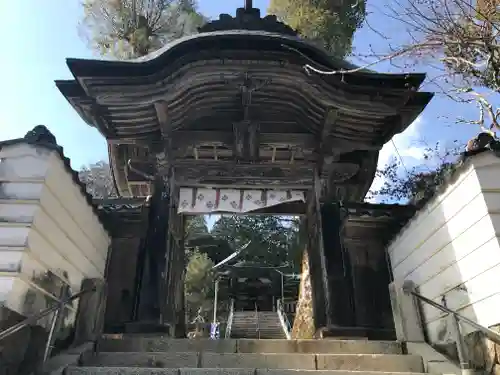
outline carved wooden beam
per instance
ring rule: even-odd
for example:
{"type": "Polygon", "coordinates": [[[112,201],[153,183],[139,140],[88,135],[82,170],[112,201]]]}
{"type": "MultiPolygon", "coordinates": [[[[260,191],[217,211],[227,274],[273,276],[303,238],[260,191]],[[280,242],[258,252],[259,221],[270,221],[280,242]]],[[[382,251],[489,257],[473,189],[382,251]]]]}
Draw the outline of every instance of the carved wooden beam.
{"type": "MultiPolygon", "coordinates": [[[[232,146],[235,138],[234,132],[192,130],[179,130],[172,133],[172,138],[174,147],[179,148],[184,148],[188,146],[197,146],[201,144],[212,144],[232,146]]],[[[255,128],[250,130],[258,134],[259,144],[282,146],[296,145],[311,149],[315,147],[315,139],[314,135],[306,133],[272,133],[258,132],[262,130],[259,124],[255,124],[255,128]]]]}
{"type": "Polygon", "coordinates": [[[242,121],[233,124],[233,149],[235,157],[239,161],[251,161],[255,162],[259,160],[260,141],[259,132],[260,128],[258,123],[246,121],[242,121]]]}
{"type": "Polygon", "coordinates": [[[248,122],[240,121],[242,122],[237,122],[233,124],[233,153],[237,161],[241,161],[245,160],[247,155],[246,156],[247,134],[248,122]]]}
{"type": "Polygon", "coordinates": [[[187,186],[234,186],[254,186],[260,188],[306,188],[312,185],[313,169],[310,163],[286,164],[248,164],[222,161],[214,162],[186,161],[176,161],[174,165],[174,173],[178,185],[187,186]]]}
{"type": "Polygon", "coordinates": [[[251,122],[248,129],[248,139],[249,155],[249,159],[254,162],[256,162],[259,160],[260,142],[260,128],[259,123],[251,122]]]}
{"type": "Polygon", "coordinates": [[[346,162],[342,163],[334,162],[329,165],[327,170],[324,171],[324,174],[328,174],[330,182],[336,183],[340,183],[348,180],[357,174],[360,168],[358,164],[346,162]]]}
{"type": "Polygon", "coordinates": [[[166,174],[167,179],[170,175],[172,152],[172,139],[171,135],[172,131],[169,120],[168,115],[168,107],[166,101],[156,101],[154,105],[160,126],[162,138],[163,147],[158,148],[155,152],[158,171],[163,171],[162,174],[166,174]]]}
{"type": "MultiPolygon", "coordinates": [[[[193,146],[206,145],[210,144],[232,146],[234,139],[234,132],[202,130],[176,130],[171,133],[173,147],[178,149],[193,146]]],[[[260,132],[259,135],[260,144],[264,145],[279,146],[299,146],[306,149],[313,149],[317,147],[318,141],[314,135],[310,133],[272,133],[260,132]]],[[[380,146],[369,144],[363,144],[355,140],[336,137],[329,137],[324,142],[325,149],[338,149],[344,152],[348,152],[354,150],[379,150],[380,146]]],[[[109,144],[124,144],[139,145],[147,147],[159,141],[157,137],[142,137],[140,138],[128,137],[122,138],[111,138],[107,139],[109,144]]]]}
{"type": "Polygon", "coordinates": [[[320,135],[320,138],[318,144],[318,153],[319,155],[318,166],[320,173],[325,165],[333,161],[332,155],[334,154],[331,142],[331,138],[330,134],[335,123],[338,117],[338,109],[331,108],[326,111],[324,120],[320,135]]]}
{"type": "Polygon", "coordinates": [[[170,133],[170,128],[168,118],[168,107],[166,102],[164,101],[158,101],[154,103],[154,105],[159,123],[160,125],[161,131],[164,136],[170,133]]]}
{"type": "MultiPolygon", "coordinates": [[[[262,162],[258,164],[233,161],[194,158],[192,159],[172,159],[172,165],[175,171],[176,180],[185,182],[196,183],[209,180],[226,185],[232,182],[240,184],[247,178],[253,181],[250,185],[258,181],[269,184],[282,183],[305,183],[309,186],[311,184],[315,163],[311,161],[295,160],[292,164],[288,161],[274,162],[262,162]]],[[[324,171],[320,178],[330,177],[334,182],[341,183],[356,174],[359,168],[357,164],[348,162],[333,162],[328,171],[324,171]]],[[[130,164],[136,169],[150,173],[157,173],[165,175],[169,173],[168,169],[160,169],[156,172],[153,165],[148,160],[131,160],[130,164]]],[[[141,175],[130,173],[133,181],[137,182],[141,181],[141,175]]],[[[148,181],[147,177],[142,180],[148,181]]]]}

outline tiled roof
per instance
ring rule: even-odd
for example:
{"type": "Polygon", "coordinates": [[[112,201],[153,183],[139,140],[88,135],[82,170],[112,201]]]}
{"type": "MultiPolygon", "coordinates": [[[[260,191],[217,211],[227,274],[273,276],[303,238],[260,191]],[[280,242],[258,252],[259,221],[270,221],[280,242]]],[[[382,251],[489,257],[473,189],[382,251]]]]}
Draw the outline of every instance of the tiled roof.
{"type": "Polygon", "coordinates": [[[55,137],[45,125],[37,125],[22,138],[13,139],[2,141],[0,141],[0,148],[22,144],[27,144],[57,152],[57,153],[63,162],[66,172],[71,176],[74,183],[78,186],[81,193],[87,202],[89,206],[91,206],[94,213],[98,218],[102,225],[106,228],[104,221],[97,207],[93,202],[92,196],[88,193],[87,194],[86,186],[79,178],[78,172],[72,169],[70,159],[64,155],[63,146],[58,145],[55,137]]]}

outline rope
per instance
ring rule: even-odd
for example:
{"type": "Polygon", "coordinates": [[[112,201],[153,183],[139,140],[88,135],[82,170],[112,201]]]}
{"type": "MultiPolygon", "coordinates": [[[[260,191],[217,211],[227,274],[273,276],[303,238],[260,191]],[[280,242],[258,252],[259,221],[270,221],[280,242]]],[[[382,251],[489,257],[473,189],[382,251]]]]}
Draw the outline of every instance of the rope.
{"type": "Polygon", "coordinates": [[[400,162],[404,170],[408,178],[410,175],[410,174],[408,170],[404,164],[403,159],[393,139],[391,139],[391,141],[393,145],[400,162]]]}

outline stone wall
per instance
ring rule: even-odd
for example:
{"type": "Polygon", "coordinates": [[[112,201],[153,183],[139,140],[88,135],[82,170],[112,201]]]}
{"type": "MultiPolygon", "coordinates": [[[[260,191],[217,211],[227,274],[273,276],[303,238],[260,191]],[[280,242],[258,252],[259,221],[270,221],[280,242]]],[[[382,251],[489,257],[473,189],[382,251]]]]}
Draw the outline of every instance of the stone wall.
{"type": "MultiPolygon", "coordinates": [[[[105,268],[110,239],[94,211],[69,165],[69,161],[63,157],[58,146],[51,143],[50,147],[39,146],[19,140],[0,143],[0,272],[0,303],[3,309],[0,330],[11,325],[13,315],[20,319],[35,314],[67,296],[68,290],[72,295],[80,290],[84,279],[104,279],[105,268]],[[61,294],[64,286],[66,295],[61,294]]],[[[65,310],[63,326],[59,339],[68,338],[72,331],[78,305],[77,300],[65,310]]],[[[42,334],[46,332],[50,323],[50,316],[37,322],[42,334]]]]}
{"type": "MultiPolygon", "coordinates": [[[[473,368],[487,372],[489,374],[500,375],[500,344],[496,344],[487,338],[480,332],[476,331],[466,335],[465,340],[468,356],[468,358],[471,362],[473,368]]],[[[489,328],[500,334],[500,325],[496,325],[489,328]]]]}
{"type": "MultiPolygon", "coordinates": [[[[405,280],[412,281],[420,294],[439,303],[446,302],[448,307],[486,327],[500,325],[500,248],[498,236],[500,232],[500,159],[490,152],[485,152],[468,159],[447,185],[424,207],[415,216],[393,241],[388,248],[395,285],[402,285],[405,280]]],[[[429,341],[438,347],[454,347],[454,339],[449,319],[439,311],[428,305],[422,304],[422,316],[424,325],[429,341]]],[[[478,335],[471,326],[465,324],[461,325],[468,342],[473,342],[478,335]]]]}

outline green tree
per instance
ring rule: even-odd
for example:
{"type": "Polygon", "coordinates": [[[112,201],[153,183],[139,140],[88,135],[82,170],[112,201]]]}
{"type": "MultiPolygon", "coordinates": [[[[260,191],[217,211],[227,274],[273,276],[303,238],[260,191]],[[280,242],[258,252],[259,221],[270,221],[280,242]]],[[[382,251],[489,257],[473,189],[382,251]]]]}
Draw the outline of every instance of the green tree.
{"type": "Polygon", "coordinates": [[[226,240],[230,245],[235,250],[250,242],[250,244],[241,255],[239,259],[264,263],[268,265],[277,266],[288,263],[292,269],[300,269],[300,251],[298,243],[298,219],[294,218],[262,215],[246,215],[244,216],[236,215],[234,216],[223,216],[215,223],[210,235],[215,237],[226,240]]]}
{"type": "Polygon", "coordinates": [[[209,233],[205,218],[203,215],[196,215],[194,216],[190,216],[186,217],[185,226],[185,238],[187,241],[203,236],[208,235],[209,233]]]}
{"type": "Polygon", "coordinates": [[[336,57],[343,57],[350,53],[351,50],[354,32],[361,26],[365,18],[366,8],[366,0],[345,0],[341,1],[323,0],[271,0],[268,13],[275,14],[279,19],[298,31],[302,37],[318,43],[328,50],[336,57]]]}
{"type": "Polygon", "coordinates": [[[459,161],[459,156],[464,148],[457,140],[451,146],[443,147],[439,142],[433,147],[426,147],[424,151],[424,160],[427,164],[416,166],[410,169],[406,169],[398,159],[392,159],[387,165],[376,171],[376,178],[383,179],[383,185],[368,193],[367,198],[383,201],[398,202],[414,204],[420,206],[424,204],[434,195],[436,191],[450,176],[454,171],[459,161]]]}
{"type": "Polygon", "coordinates": [[[185,280],[186,312],[190,322],[197,320],[207,321],[210,317],[210,312],[213,311],[213,299],[215,275],[212,269],[214,264],[207,255],[196,250],[190,256],[187,264],[185,280]]]}
{"type": "Polygon", "coordinates": [[[133,58],[143,56],[160,48],[170,41],[196,32],[197,28],[205,22],[205,18],[196,11],[196,3],[192,0],[83,0],[84,15],[81,25],[82,30],[89,40],[91,47],[103,55],[111,55],[121,59],[133,58]]]}

